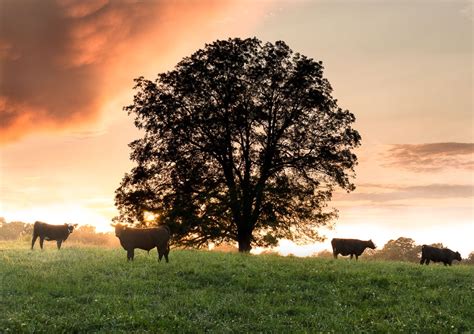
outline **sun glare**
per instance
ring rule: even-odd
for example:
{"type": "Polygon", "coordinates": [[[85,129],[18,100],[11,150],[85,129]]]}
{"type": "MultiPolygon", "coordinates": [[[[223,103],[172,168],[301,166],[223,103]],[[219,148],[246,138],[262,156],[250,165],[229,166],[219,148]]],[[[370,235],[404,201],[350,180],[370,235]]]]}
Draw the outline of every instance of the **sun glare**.
{"type": "Polygon", "coordinates": [[[158,214],[147,211],[145,211],[144,214],[144,220],[148,223],[155,222],[158,217],[158,214]]]}

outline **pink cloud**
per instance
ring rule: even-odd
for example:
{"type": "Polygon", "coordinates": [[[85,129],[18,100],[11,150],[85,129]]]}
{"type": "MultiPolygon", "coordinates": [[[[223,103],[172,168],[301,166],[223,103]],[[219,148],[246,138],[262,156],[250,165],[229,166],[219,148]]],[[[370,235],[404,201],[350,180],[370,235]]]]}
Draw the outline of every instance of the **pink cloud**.
{"type": "Polygon", "coordinates": [[[472,170],[474,169],[474,143],[459,143],[452,142],[448,143],[407,144],[393,145],[385,155],[387,162],[385,166],[397,167],[417,172],[434,172],[450,168],[472,170]]]}

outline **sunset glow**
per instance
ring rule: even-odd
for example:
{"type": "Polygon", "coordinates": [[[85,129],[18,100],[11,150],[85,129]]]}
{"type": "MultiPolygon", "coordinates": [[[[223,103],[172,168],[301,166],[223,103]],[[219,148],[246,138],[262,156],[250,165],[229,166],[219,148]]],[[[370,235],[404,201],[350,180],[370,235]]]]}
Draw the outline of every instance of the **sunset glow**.
{"type": "MultiPolygon", "coordinates": [[[[329,238],[324,242],[304,246],[282,239],[277,250],[284,255],[306,256],[330,248],[329,240],[333,237],[372,239],[379,249],[388,241],[402,236],[412,238],[419,244],[440,242],[466,256],[474,249],[474,104],[473,18],[471,1],[351,1],[163,1],[119,1],[97,0],[18,1],[0,0],[0,216],[9,221],[88,224],[96,226],[98,232],[111,231],[111,219],[118,214],[114,206],[114,194],[124,174],[131,168],[129,143],[141,135],[122,108],[132,102],[134,78],[141,76],[154,80],[158,73],[169,70],[184,57],[216,39],[255,36],[263,41],[284,40],[294,51],[324,62],[326,77],[332,86],[339,105],[356,115],[355,127],[362,135],[362,147],[356,151],[359,161],[354,193],[336,192],[330,205],[340,211],[333,230],[321,230],[329,238]]],[[[147,212],[147,220],[152,221],[157,217],[147,212]]]]}

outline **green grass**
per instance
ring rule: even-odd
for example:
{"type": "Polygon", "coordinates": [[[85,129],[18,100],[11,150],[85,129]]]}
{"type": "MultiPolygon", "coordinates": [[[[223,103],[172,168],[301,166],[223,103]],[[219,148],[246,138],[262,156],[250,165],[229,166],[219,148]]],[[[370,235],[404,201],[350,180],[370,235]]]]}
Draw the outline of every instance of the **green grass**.
{"type": "Polygon", "coordinates": [[[135,261],[128,263],[123,249],[83,248],[66,244],[59,253],[52,243],[47,243],[44,252],[37,249],[30,251],[27,243],[0,243],[0,333],[35,332],[124,332],[193,333],[207,332],[226,333],[285,333],[326,332],[348,333],[355,332],[420,332],[425,333],[474,332],[474,266],[422,266],[410,263],[359,261],[285,257],[270,255],[255,256],[199,251],[171,250],[169,264],[157,262],[156,252],[136,251],[135,261]]]}

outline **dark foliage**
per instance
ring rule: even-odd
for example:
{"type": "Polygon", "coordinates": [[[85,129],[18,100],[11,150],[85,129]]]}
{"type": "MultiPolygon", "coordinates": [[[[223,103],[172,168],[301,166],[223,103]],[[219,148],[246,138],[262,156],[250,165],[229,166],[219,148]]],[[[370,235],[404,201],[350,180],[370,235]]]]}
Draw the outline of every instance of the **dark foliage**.
{"type": "Polygon", "coordinates": [[[134,103],[124,109],[135,118],[135,125],[145,132],[143,137],[131,143],[131,159],[137,164],[123,179],[116,193],[115,201],[120,213],[115,221],[136,224],[146,224],[144,213],[148,211],[159,215],[160,223],[166,223],[171,227],[175,244],[187,246],[202,246],[211,241],[217,244],[228,241],[238,241],[240,251],[249,251],[252,245],[274,245],[279,238],[319,240],[317,228],[330,223],[337,213],[326,208],[336,185],[350,192],[355,187],[350,181],[357,159],[351,150],[360,144],[360,135],[351,126],[355,119],[353,114],[338,107],[337,102],[331,95],[333,89],[323,75],[322,63],[293,52],[284,42],[264,43],[255,38],[217,41],[183,59],[172,71],[160,74],[156,80],[136,79],[134,103]]]}

